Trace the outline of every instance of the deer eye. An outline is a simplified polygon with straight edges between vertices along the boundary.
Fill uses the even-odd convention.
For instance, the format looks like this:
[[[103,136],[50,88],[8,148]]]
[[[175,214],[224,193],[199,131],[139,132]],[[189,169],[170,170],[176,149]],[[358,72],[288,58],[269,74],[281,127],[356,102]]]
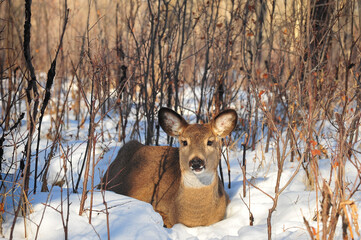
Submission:
[[[188,144],[186,140],[182,140],[181,142],[183,146],[187,146]]]
[[[208,139],[207,146],[212,146],[213,145],[213,141],[209,140]]]

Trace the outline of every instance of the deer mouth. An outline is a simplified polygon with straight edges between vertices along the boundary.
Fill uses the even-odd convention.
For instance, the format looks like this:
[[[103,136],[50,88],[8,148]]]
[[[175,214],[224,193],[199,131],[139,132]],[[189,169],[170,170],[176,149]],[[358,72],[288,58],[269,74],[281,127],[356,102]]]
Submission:
[[[190,168],[193,172],[198,174],[199,173],[203,172],[205,169],[205,161],[198,158],[196,158],[192,159],[189,163],[189,166]]]

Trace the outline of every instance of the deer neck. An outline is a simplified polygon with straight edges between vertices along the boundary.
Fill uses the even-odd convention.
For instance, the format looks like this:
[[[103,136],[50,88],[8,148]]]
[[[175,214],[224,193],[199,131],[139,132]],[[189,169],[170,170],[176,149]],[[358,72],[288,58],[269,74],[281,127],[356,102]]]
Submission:
[[[219,179],[217,173],[202,174],[196,175],[198,174],[189,173],[187,174],[182,174],[180,188],[179,195],[182,195],[181,199],[187,199],[193,202],[197,202],[197,199],[208,199],[212,201],[219,198],[222,195],[219,190],[219,182],[218,184]]]
[[[219,221],[224,218],[227,200],[224,192],[219,189],[219,177],[214,173],[213,175],[195,176],[183,174],[178,195],[176,199],[176,208],[178,221],[190,227],[195,226],[200,226],[209,225],[217,221]]]

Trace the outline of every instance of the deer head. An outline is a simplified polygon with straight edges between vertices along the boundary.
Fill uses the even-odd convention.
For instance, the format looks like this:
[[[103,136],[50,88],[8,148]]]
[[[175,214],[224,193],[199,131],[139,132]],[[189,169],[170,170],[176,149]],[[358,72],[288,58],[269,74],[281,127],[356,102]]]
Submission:
[[[209,185],[217,178],[217,168],[221,155],[221,139],[230,134],[235,127],[237,122],[237,113],[233,110],[226,110],[217,115],[215,118],[208,123],[204,124],[188,124],[185,119],[174,111],[167,108],[161,108],[159,112],[159,121],[160,125],[167,134],[178,139],[179,141],[179,162],[182,175],[183,183],[186,187],[191,187],[195,188]]]

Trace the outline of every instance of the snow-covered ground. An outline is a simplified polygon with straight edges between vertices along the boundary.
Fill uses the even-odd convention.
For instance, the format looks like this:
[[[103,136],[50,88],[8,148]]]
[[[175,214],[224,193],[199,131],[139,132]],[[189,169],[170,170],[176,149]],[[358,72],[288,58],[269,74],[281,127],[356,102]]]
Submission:
[[[38,192],[29,196],[32,207],[32,213],[25,218],[18,217],[15,225],[14,239],[65,239],[63,223],[67,223],[66,219],[68,216],[68,239],[108,239],[108,233],[111,239],[267,239],[267,219],[269,210],[273,203],[271,198],[266,193],[273,198],[277,175],[276,155],[273,142],[268,153],[264,152],[263,141],[259,141],[255,151],[248,150],[246,154],[247,164],[247,178],[254,186],[246,183],[246,196],[243,198],[243,177],[240,165],[243,153],[239,146],[230,151],[229,155],[231,166],[231,189],[227,188],[229,182],[225,163],[223,167],[226,190],[231,198],[225,219],[211,226],[190,228],[178,223],[171,229],[164,228],[161,216],[153,210],[151,205],[128,197],[105,191],[104,200],[102,193],[96,190],[93,196],[91,222],[89,223],[91,193],[89,191],[86,203],[87,211],[79,217],[79,209],[82,189],[77,193],[72,193],[71,185],[69,189],[53,186],[48,193]],[[304,223],[303,217],[310,223],[311,227],[317,228],[317,222],[313,220],[317,212],[316,206],[321,197],[308,187],[306,183],[305,171],[301,168],[294,179],[280,196],[276,210],[272,216],[272,239],[310,239]],[[83,159],[86,146],[86,141],[75,140],[76,124],[71,122],[69,129],[63,131],[62,151],[58,151],[53,160],[49,172],[49,184],[56,182],[56,178],[64,176],[58,171],[63,167],[64,154],[71,157],[73,164],[71,170],[68,165],[67,176],[70,183],[72,173],[76,179],[80,166],[79,160]],[[103,139],[99,138],[96,149],[96,159],[100,159],[95,169],[95,184],[99,183],[100,177],[115,156],[122,144],[115,141],[114,121],[105,119],[104,128],[106,132]],[[13,224],[13,215],[10,211],[13,199],[10,193],[6,195],[2,193],[1,197],[6,197],[5,202],[7,211],[3,216],[3,237],[8,238]],[[281,189],[298,168],[298,161],[291,162],[286,160],[281,180]],[[331,168],[331,159],[326,158],[318,160],[322,177],[328,179]],[[346,171],[348,181],[352,183],[356,178],[358,172],[352,164],[347,164]],[[43,139],[41,143],[41,160],[49,151],[50,143]],[[361,210],[361,194],[359,190],[352,198]],[[43,130],[45,134],[50,126],[50,118],[44,118]],[[86,139],[87,127],[85,126],[81,132],[80,139]],[[336,240],[342,238],[341,227],[337,228]],[[4,156],[10,159],[13,151],[7,151]],[[250,226],[250,211],[254,218],[253,226]],[[109,231],[107,221],[107,210],[109,219]],[[10,185],[12,178],[6,178]],[[16,151],[20,154],[21,148]],[[361,222],[360,216],[357,222]]]

